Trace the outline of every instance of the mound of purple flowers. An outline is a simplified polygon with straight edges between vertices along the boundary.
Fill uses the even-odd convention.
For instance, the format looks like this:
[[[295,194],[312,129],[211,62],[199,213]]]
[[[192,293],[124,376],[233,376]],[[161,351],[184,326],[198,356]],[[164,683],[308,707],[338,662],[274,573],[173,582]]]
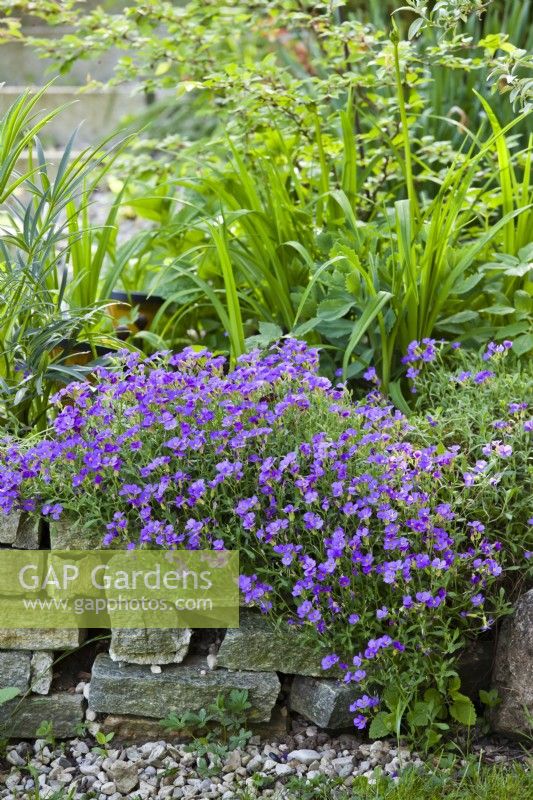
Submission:
[[[56,396],[58,411],[50,436],[33,444],[12,442],[5,445],[0,467],[0,506],[4,512],[20,509],[57,518],[64,513],[106,528],[105,546],[138,547],[240,549],[242,574],[239,585],[247,600],[307,631],[324,653],[323,668],[341,670],[346,683],[360,685],[361,693],[352,706],[355,726],[363,728],[379,706],[379,686],[400,685],[407,704],[449,675],[462,634],[492,625],[486,607],[491,584],[500,573],[498,542],[488,539],[478,521],[465,519],[455,512],[447,481],[459,448],[413,445],[407,420],[374,389],[362,402],[353,405],[346,391],[318,375],[318,354],[301,342],[289,340],[265,353],[256,351],[241,358],[230,372],[223,358],[188,349],[177,355],[159,354],[145,360],[127,353],[113,366],[99,369],[94,381],[69,385]]]

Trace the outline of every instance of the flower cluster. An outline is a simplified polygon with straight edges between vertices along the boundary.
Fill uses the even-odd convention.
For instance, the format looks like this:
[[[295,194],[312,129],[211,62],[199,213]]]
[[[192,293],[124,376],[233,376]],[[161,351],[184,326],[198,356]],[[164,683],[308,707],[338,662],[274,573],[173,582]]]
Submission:
[[[0,507],[6,512],[21,508],[57,518],[61,513],[78,516],[100,528],[105,523],[105,546],[241,550],[240,588],[247,602],[284,618],[310,635],[324,653],[323,669],[337,668],[347,683],[360,685],[361,695],[353,704],[354,724],[362,729],[379,705],[379,694],[366,693],[395,678],[414,688],[423,670],[428,687],[455,648],[447,646],[460,632],[487,627],[490,587],[501,572],[499,543],[478,520],[458,515],[448,494],[448,476],[454,474],[459,446],[417,445],[407,421],[374,387],[364,400],[354,405],[345,391],[318,374],[318,353],[299,341],[288,340],[264,353],[255,351],[241,358],[231,371],[223,358],[189,348],[178,354],[159,354],[143,360],[136,354],[123,354],[115,365],[99,369],[93,381],[69,385],[56,396],[58,411],[51,436],[29,446],[16,442],[4,446],[0,482]],[[433,361],[437,344],[430,339],[409,348],[408,364]],[[501,440],[490,443],[505,457]]]
[[[421,342],[414,340],[408,345],[407,352],[403,357],[401,362],[405,365],[409,365],[406,371],[406,377],[412,382],[411,387],[411,392],[416,394],[416,387],[415,383],[416,379],[420,374],[423,365],[433,362],[437,356],[438,350],[438,344],[437,340],[430,338],[424,338]]]
[[[439,350],[438,358],[423,369],[417,380],[417,408],[423,419],[428,421],[428,411],[432,415],[430,424],[444,441],[461,444],[461,452],[456,462],[458,482],[456,488],[450,479],[450,487],[456,493],[455,506],[483,520],[485,531],[497,530],[504,545],[503,556],[507,564],[523,569],[533,546],[533,529],[530,522],[533,491],[533,452],[531,435],[533,428],[531,405],[524,399],[533,396],[533,376],[531,360],[515,355],[512,342],[506,340],[500,343],[491,342],[478,354],[443,345]],[[423,427],[416,418],[413,427]],[[485,366],[490,360],[490,370]]]

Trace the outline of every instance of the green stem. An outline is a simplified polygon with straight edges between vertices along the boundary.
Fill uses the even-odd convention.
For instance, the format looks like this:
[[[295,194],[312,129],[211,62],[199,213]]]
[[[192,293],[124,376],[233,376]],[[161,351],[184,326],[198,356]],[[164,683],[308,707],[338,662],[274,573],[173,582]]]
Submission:
[[[407,188],[407,194],[410,204],[412,227],[414,231],[415,217],[418,211],[418,203],[414,183],[411,148],[410,145],[407,112],[403,88],[399,52],[399,32],[395,26],[391,34],[391,39],[394,51],[395,75],[400,117],[401,122],[405,164],[405,169]]]

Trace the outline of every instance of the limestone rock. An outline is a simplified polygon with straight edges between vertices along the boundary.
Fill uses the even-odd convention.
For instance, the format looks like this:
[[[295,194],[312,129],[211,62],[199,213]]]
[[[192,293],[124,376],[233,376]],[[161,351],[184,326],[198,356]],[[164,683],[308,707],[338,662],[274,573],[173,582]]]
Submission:
[[[16,513],[6,514],[0,512],[0,544],[11,545],[13,544],[17,535],[17,532],[20,519],[20,514]]]
[[[352,725],[353,715],[349,710],[349,706],[357,698],[357,690],[338,681],[329,679],[316,679],[312,677],[295,677],[291,689],[289,703],[291,710],[300,714],[305,718],[322,728],[337,729],[348,727]]]
[[[53,653],[49,651],[37,651],[33,653],[31,660],[31,689],[35,694],[46,695],[49,693],[52,681],[53,673],[52,671],[54,658]]]
[[[21,515],[15,539],[13,543],[13,548],[17,549],[32,550],[36,550],[40,548],[42,533],[42,522],[28,515]]]
[[[112,779],[117,791],[124,795],[128,796],[139,786],[138,767],[135,763],[131,763],[121,760],[112,763],[108,769],[108,773]]]
[[[263,615],[253,611],[241,609],[240,616],[240,628],[228,629],[218,653],[218,666],[236,670],[267,671],[274,671],[283,673],[316,676],[323,674],[321,667],[321,656],[313,646],[307,642],[296,628],[286,625],[275,625]]]
[[[287,756],[287,760],[290,761],[295,760],[299,762],[304,764],[309,765],[314,762],[321,759],[321,753],[313,749],[298,749],[290,752]]]
[[[104,718],[100,725],[101,730],[105,733],[114,733],[114,742],[138,742],[157,741],[161,740],[187,742],[200,733],[192,728],[174,731],[163,726],[159,720],[140,716],[115,714],[110,714]],[[274,737],[286,735],[288,718],[279,706],[275,706],[269,721],[257,722],[251,721],[248,727],[263,739],[270,740]]]
[[[110,657],[114,661],[143,665],[159,665],[182,662],[187,654],[192,633],[191,629],[163,629],[142,628],[138,629],[113,629],[111,633],[111,640],[109,652]]]
[[[276,674],[269,672],[238,672],[226,670],[209,671],[203,658],[190,658],[185,664],[165,666],[160,674],[153,674],[147,666],[119,665],[104,654],[99,654],[93,665],[89,703],[90,709],[98,713],[144,716],[162,720],[171,710],[180,715],[188,711],[196,712],[212,703],[220,693],[228,692],[234,689],[247,690],[251,705],[250,720],[265,721],[269,719],[280,689],[280,683]]]
[[[60,651],[74,649],[80,646],[85,637],[85,632],[77,629],[20,629],[0,628],[0,648],[5,649]]]
[[[33,696],[25,698],[20,702],[18,698],[0,707],[0,729],[2,736],[16,738],[31,738],[36,736],[36,732],[43,721],[49,721],[52,725],[54,736],[61,738],[74,738],[83,719],[83,698],[80,694],[59,693],[45,697]]]
[[[167,740],[165,741],[182,740],[185,738],[182,732],[168,730],[156,719],[131,715],[111,714],[106,716],[100,724],[101,730],[105,733],[114,733],[114,742],[123,741],[128,743]]]
[[[69,517],[60,517],[60,520],[49,520],[50,538],[50,545],[52,550],[77,550],[81,551],[85,550],[98,549],[101,545],[103,536],[105,531],[92,529],[90,530],[85,529],[81,520],[73,519]]]
[[[533,717],[533,589],[521,597],[512,616],[506,619],[503,624],[498,642],[493,679],[493,688],[497,688],[501,702],[492,712],[491,717],[492,726],[495,731],[508,735],[531,734],[533,727],[531,721]]]
[[[41,536],[41,525],[40,521],[24,513],[14,513],[7,515],[0,513],[0,544],[9,545],[17,549],[38,549],[40,544]]]
[[[16,687],[23,693],[29,690],[30,668],[30,656],[29,652],[15,651],[0,652],[0,687]]]

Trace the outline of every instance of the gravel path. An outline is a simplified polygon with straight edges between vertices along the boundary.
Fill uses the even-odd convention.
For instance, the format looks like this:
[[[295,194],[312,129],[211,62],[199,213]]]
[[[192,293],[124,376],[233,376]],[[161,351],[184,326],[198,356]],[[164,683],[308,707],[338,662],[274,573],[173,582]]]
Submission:
[[[254,735],[243,749],[230,752],[206,774],[200,769],[198,755],[187,750],[186,745],[162,741],[133,744],[108,743],[106,753],[99,752],[93,737],[81,738],[52,746],[43,739],[9,745],[0,764],[0,799],[5,800],[100,800],[169,800],[222,798],[226,800],[239,800],[246,791],[246,798],[271,798],[275,800],[289,800],[295,796],[285,786],[293,779],[336,778],[349,788],[357,776],[364,776],[372,783],[376,766],[395,779],[406,766],[423,767],[424,763],[418,754],[402,747],[398,748],[395,741],[376,741],[369,744],[351,732],[332,736],[298,718],[292,720],[292,732],[267,739]],[[488,764],[524,761],[526,756],[523,747],[505,740],[483,738],[473,747],[478,758]]]
[[[393,777],[408,763],[422,766],[422,760],[405,749],[398,749],[389,742],[362,743],[354,735],[348,734],[333,738],[310,725],[301,732],[262,743],[258,736],[253,737],[244,749],[230,752],[210,777],[198,773],[196,754],[188,752],[184,745],[161,741],[121,747],[109,743],[107,755],[95,752],[93,740],[77,739],[53,748],[42,739],[32,743],[22,742],[7,749],[6,768],[11,770],[0,777],[6,788],[0,789],[0,798],[7,800],[23,800],[35,797],[35,780],[39,786],[39,797],[46,800],[62,789],[72,792],[72,800],[80,800],[89,794],[99,800],[121,800],[126,797],[144,800],[151,798],[221,798],[231,800],[247,788],[254,797],[284,798],[284,786],[291,777],[308,777],[329,776],[343,779],[346,786],[350,786],[356,775],[364,775],[371,779],[375,767],[380,766]]]

